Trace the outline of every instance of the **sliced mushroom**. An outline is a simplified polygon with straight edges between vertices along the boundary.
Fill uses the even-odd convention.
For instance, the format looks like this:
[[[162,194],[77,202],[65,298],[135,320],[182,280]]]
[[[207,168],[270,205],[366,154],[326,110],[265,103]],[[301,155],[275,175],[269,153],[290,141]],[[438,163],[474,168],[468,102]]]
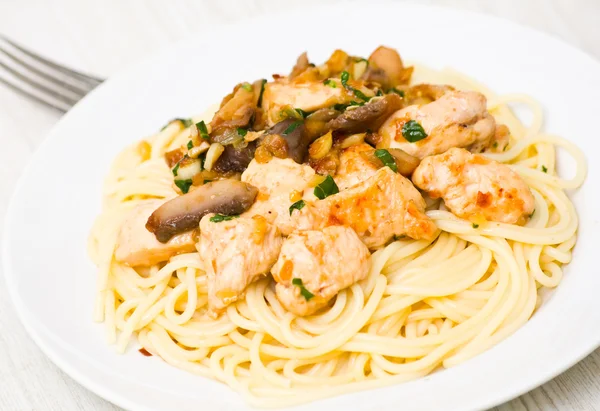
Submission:
[[[226,215],[235,215],[246,211],[253,203],[258,192],[255,187],[244,182],[228,179],[208,183],[184,195],[175,198],[167,202],[154,211],[146,223],[146,228],[155,235],[158,241],[165,243],[176,235],[197,227],[202,217],[209,213],[216,213]]]
[[[234,145],[226,145],[223,152],[212,169],[221,173],[232,172],[243,172],[254,157],[256,146],[256,142],[249,142],[245,147],[236,148]]]
[[[412,75],[413,67],[404,67],[401,57],[396,50],[384,46],[380,46],[369,56],[369,66],[361,78],[368,82],[372,82],[377,83],[387,89],[394,87],[400,84],[408,84]]]
[[[311,138],[315,138],[324,134],[329,130],[328,125],[330,121],[336,118],[341,115],[341,111],[336,110],[332,108],[323,108],[316,111],[308,116],[305,121],[305,131]]]
[[[268,135],[276,135],[280,136],[285,140],[286,144],[287,157],[292,159],[299,164],[303,163],[308,153],[308,147],[312,140],[310,136],[306,132],[306,128],[303,120],[291,119],[287,119],[276,124],[265,133],[265,140],[268,141]]]
[[[228,128],[245,127],[249,124],[256,110],[257,98],[254,91],[255,87],[261,87],[256,84],[252,86],[248,83],[237,84],[232,93],[224,98],[219,109],[211,121],[211,137],[215,134],[221,134],[223,130]]]
[[[337,130],[349,133],[358,133],[365,132],[369,130],[377,130],[390,115],[403,107],[403,102],[401,97],[397,94],[391,93],[381,98],[351,110],[347,110],[341,115],[328,123],[328,127],[332,130]]]

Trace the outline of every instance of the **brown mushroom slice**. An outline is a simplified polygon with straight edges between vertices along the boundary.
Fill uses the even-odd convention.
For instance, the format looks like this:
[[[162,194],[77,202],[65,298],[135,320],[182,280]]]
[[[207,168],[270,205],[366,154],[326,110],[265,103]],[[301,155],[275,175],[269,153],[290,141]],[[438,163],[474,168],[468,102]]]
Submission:
[[[377,130],[390,115],[403,107],[403,102],[401,97],[397,94],[391,93],[379,99],[353,109],[347,110],[341,115],[328,123],[328,127],[332,130],[337,130],[352,134],[364,132],[371,130]]]
[[[372,82],[377,83],[387,89],[402,84],[408,84],[412,75],[413,67],[405,67],[399,54],[396,50],[385,46],[380,46],[369,56],[369,66],[361,78],[368,82]]]
[[[244,127],[248,125],[256,110],[257,97],[255,95],[254,89],[261,86],[255,84],[254,86],[247,83],[242,83],[237,85],[232,93],[224,98],[219,109],[213,118],[210,124],[211,128],[211,135],[221,133],[223,129],[229,128]]]
[[[269,141],[269,135],[276,135],[280,136],[285,140],[287,156],[296,162],[302,164],[307,156],[308,152],[308,145],[312,142],[312,138],[306,132],[306,128],[303,120],[291,119],[286,119],[276,124],[266,132],[264,141]]]
[[[235,145],[228,145],[224,146],[224,150],[212,168],[220,173],[235,172],[241,173],[247,168],[250,162],[254,157],[256,146],[256,142],[248,142],[245,147],[235,147]]]
[[[146,223],[146,228],[155,235],[158,241],[165,243],[178,234],[198,227],[201,218],[208,213],[216,213],[226,215],[237,215],[247,210],[253,204],[258,191],[254,186],[236,180],[228,179],[208,183],[184,195],[175,198],[167,202],[154,211]]]

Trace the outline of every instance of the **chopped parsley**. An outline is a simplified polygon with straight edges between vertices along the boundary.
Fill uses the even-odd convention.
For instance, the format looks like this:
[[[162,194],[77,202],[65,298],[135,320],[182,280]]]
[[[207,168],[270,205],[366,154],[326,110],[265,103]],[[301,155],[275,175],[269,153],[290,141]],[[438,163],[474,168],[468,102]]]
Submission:
[[[392,155],[390,154],[388,150],[384,149],[377,149],[374,153],[376,157],[380,159],[383,163],[385,167],[386,166],[389,167],[392,171],[397,172],[398,172],[397,164],[396,164],[394,159]]]
[[[243,128],[238,127],[237,130],[237,134],[243,137],[248,133],[248,130],[247,130]]]
[[[330,79],[327,79],[323,81],[325,85],[333,88],[337,88],[337,86],[336,82]]]
[[[294,110],[301,115],[302,118],[305,118],[311,114],[312,114],[312,112],[308,112],[298,108],[295,108]]]
[[[229,215],[215,214],[214,216],[210,217],[209,221],[216,223],[224,221],[229,221],[239,217],[239,215]]]
[[[535,210],[535,208],[529,216],[531,218],[534,216]]]
[[[189,150],[193,148],[193,142],[190,140],[187,144],[188,151]]]
[[[292,284],[299,287],[301,295],[305,298],[306,301],[308,301],[314,297],[314,294],[312,293],[304,287],[302,279],[298,278],[293,278],[292,280]]]
[[[497,148],[498,147],[498,143],[496,140],[493,144],[493,148]]]
[[[359,63],[359,62],[363,62],[363,61],[367,63],[368,66],[368,60],[362,57],[354,57],[354,62]]]
[[[333,107],[333,109],[339,111],[343,111],[350,106],[362,106],[366,103],[362,102],[351,101],[349,104],[335,104]]]
[[[379,89],[376,94],[376,96],[383,96],[384,94],[384,92],[380,89]]]
[[[303,122],[301,121],[296,121],[292,123],[284,130],[283,135],[287,135],[291,133],[299,126],[303,124]]]
[[[314,189],[314,195],[321,200],[331,195],[339,193],[339,189],[333,178],[328,174],[327,177],[318,185]]]
[[[390,93],[393,93],[397,94],[402,97],[405,97],[405,92],[403,90],[399,90],[395,88],[391,88],[390,91]]]
[[[547,173],[548,170],[546,166],[544,164],[543,166],[542,164],[541,169],[544,173]]]
[[[344,70],[341,74],[341,82],[344,87],[345,88],[353,92],[355,96],[367,102],[370,98],[360,91],[348,85],[347,83],[350,78],[349,72],[345,71]]]
[[[291,205],[289,208],[290,217],[292,214],[293,210],[301,210],[305,205],[305,204],[304,200],[299,200]]]
[[[267,81],[266,79],[262,79],[261,87],[258,100],[257,102],[257,106],[260,107],[262,103],[262,100],[266,83],[267,83]]]
[[[196,123],[196,126],[199,133],[202,139],[207,140],[211,139],[210,138],[208,132],[207,127],[204,121],[200,121],[199,123]]]
[[[175,183],[180,189],[184,194],[188,193],[189,189],[192,184],[192,180],[190,179],[186,180],[175,180]]]
[[[177,174],[180,166],[180,165],[179,161],[174,167],[172,170],[173,175],[175,176],[179,175]]]
[[[349,74],[347,71],[343,71],[341,74],[341,82],[344,87],[346,88],[350,87],[347,85],[347,81],[349,80]]]
[[[414,120],[410,120],[402,126],[402,134],[404,138],[408,141],[412,143],[422,140],[428,136],[420,124]]]
[[[252,85],[248,83],[244,83],[242,86],[243,89],[249,92],[252,92],[253,90]]]
[[[473,222],[472,227],[475,229],[479,228],[479,224],[474,223]]]
[[[162,131],[174,122],[178,121],[179,122],[186,128],[192,125],[193,123],[191,119],[177,118],[175,118],[162,127],[161,130]]]
[[[405,235],[394,235],[393,238],[394,241],[396,241],[404,239],[408,236]]]

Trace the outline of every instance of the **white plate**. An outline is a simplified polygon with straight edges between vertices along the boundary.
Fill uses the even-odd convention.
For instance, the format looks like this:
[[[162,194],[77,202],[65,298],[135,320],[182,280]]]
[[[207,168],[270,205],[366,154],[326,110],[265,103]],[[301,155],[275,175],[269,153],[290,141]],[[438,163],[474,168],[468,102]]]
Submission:
[[[8,212],[3,253],[4,269],[17,312],[32,337],[52,360],[87,388],[123,407],[140,410],[240,409],[242,400],[226,386],[170,367],[155,357],[145,358],[134,349],[122,357],[105,344],[103,326],[91,322],[97,271],[85,253],[86,236],[100,208],[100,186],[114,156],[128,144],[154,132],[169,118],[198,114],[225,95],[238,80],[250,80],[289,70],[299,52],[308,50],[313,61],[323,61],[334,48],[343,48],[357,55],[366,55],[381,43],[396,47],[405,58],[435,67],[451,66],[478,79],[499,93],[526,92],[543,102],[546,112],[545,130],[573,139],[586,153],[598,153],[600,146],[597,135],[597,97],[600,93],[600,65],[583,53],[545,35],[511,23],[478,14],[404,4],[355,5],[351,4],[254,20],[187,39],[108,80],[66,115],[43,143],[19,183]],[[583,188],[571,195],[582,221],[573,262],[566,268],[564,280],[550,299],[523,328],[492,349],[458,366],[406,384],[319,401],[299,408],[347,409],[468,410],[490,407],[532,389],[574,364],[600,344],[600,276],[596,257],[600,234],[598,214],[600,173],[598,161],[589,163],[589,176]]]

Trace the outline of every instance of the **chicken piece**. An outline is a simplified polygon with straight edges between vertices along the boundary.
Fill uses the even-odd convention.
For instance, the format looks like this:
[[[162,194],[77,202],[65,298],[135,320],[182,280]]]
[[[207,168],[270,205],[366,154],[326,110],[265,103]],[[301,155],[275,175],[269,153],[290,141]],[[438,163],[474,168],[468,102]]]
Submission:
[[[331,80],[331,85],[327,85],[322,82],[290,83],[284,80],[267,83],[265,87],[262,102],[262,107],[267,114],[267,124],[270,126],[284,119],[282,116],[282,110],[289,107],[297,109],[301,109],[307,112],[311,112],[321,108],[328,107],[338,104],[344,104],[348,103],[355,98],[351,91],[348,90],[341,85],[340,80]]]
[[[319,231],[305,231],[291,234],[283,243],[279,257],[271,271],[276,282],[276,296],[283,306],[288,310],[300,316],[309,315],[323,307],[341,290],[366,277],[369,271],[369,251],[356,234],[351,228],[339,226],[332,226]]]
[[[341,225],[353,228],[365,245],[370,249],[376,249],[386,244],[396,236],[406,235],[414,239],[434,239],[438,228],[425,214],[425,201],[409,180],[387,167],[383,167],[370,177],[357,185],[319,201],[308,203],[300,210],[292,214],[292,223],[299,230],[318,230],[328,226]]]
[[[159,242],[156,238],[154,234],[147,230],[145,226],[148,219],[152,213],[166,202],[162,200],[154,200],[145,202],[132,209],[130,213],[125,219],[120,229],[117,239],[115,253],[115,259],[119,262],[124,263],[130,266],[150,266],[167,260],[175,255],[195,251],[195,237],[198,235],[197,230],[190,230],[174,236],[164,243]]]
[[[365,143],[355,145],[342,150],[339,156],[339,165],[336,173],[334,177],[336,183],[341,191],[345,190],[358,184],[374,175],[380,167],[369,161],[362,153],[369,153],[373,152],[373,148]]]
[[[488,145],[494,136],[496,124],[494,119],[486,110],[486,99],[481,93],[469,91],[456,91],[448,92],[437,100],[421,106],[413,105],[398,111],[387,120],[379,130],[379,132],[383,138],[383,147],[399,148],[409,154],[422,159],[430,155],[442,153],[453,147],[468,147],[474,145]],[[403,135],[403,127],[411,120],[418,122],[428,136],[413,143],[409,142]]]
[[[428,193],[432,199],[443,197],[446,207],[459,217],[478,222],[482,217],[488,220],[510,224],[521,223],[534,211],[534,198],[529,188],[520,176],[505,165],[489,159],[481,155],[471,153],[465,149],[453,148],[442,154],[425,158],[413,174],[413,181],[415,185]]]
[[[303,192],[315,174],[314,170],[309,166],[297,163],[291,159],[272,158],[268,163],[260,163],[255,160],[251,162],[246,170],[241,176],[241,180],[258,188],[259,192],[257,199],[251,208],[244,214],[245,216],[262,215],[269,221],[275,224],[284,235],[289,235],[294,229],[290,215],[289,207],[301,198]]]
[[[279,230],[260,215],[256,215],[251,218],[242,217],[224,221],[216,222],[211,221],[212,213],[202,218],[200,225],[200,238],[197,247],[204,265],[208,279],[208,299],[209,311],[211,315],[216,315],[224,311],[225,307],[239,299],[248,285],[255,281],[263,274],[267,274],[276,261],[280,251],[283,239]]]

